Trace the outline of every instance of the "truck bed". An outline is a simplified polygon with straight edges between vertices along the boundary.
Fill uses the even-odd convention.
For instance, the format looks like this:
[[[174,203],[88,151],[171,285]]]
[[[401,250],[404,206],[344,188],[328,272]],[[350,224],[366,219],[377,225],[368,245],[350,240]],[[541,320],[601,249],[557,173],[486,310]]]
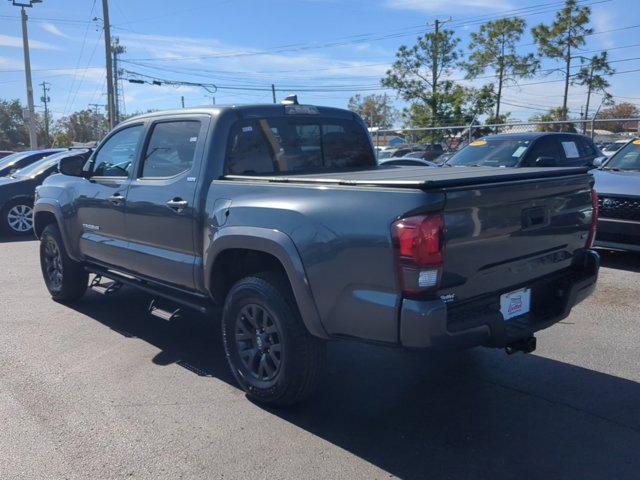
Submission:
[[[523,168],[470,167],[452,167],[432,168],[420,166],[378,166],[380,167],[359,170],[319,173],[289,173],[281,175],[262,176],[258,175],[228,175],[222,178],[227,180],[271,182],[276,183],[331,184],[361,186],[374,186],[404,188],[417,188],[424,189],[473,185],[576,175],[587,173],[589,169],[585,167]]]

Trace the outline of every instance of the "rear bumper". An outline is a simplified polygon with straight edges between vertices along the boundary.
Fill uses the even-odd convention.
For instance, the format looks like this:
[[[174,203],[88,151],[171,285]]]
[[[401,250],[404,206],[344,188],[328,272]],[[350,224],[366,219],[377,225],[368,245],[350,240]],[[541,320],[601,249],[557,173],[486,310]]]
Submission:
[[[640,222],[631,220],[614,219],[606,218],[600,218],[598,222],[595,246],[597,247],[636,251],[640,251]]]
[[[592,250],[585,250],[576,260],[571,269],[530,282],[527,286],[532,286],[532,312],[505,322],[499,310],[499,297],[502,292],[463,305],[450,308],[440,299],[429,301],[403,300],[401,314],[400,341],[403,346],[413,348],[457,349],[482,345],[494,347],[503,347],[521,339],[528,338],[538,331],[548,327],[567,317],[573,306],[581,302],[593,292],[597,279],[599,267],[599,255]],[[513,291],[521,286],[514,286]]]

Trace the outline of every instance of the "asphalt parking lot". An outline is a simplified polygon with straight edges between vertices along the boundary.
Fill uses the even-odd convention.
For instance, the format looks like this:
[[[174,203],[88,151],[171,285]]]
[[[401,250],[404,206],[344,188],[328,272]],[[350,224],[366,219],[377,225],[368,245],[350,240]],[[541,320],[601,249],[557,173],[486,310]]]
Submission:
[[[606,252],[596,295],[576,308],[567,320],[538,335],[538,350],[533,354],[508,357],[501,351],[483,349],[447,354],[411,352],[351,343],[337,343],[330,345],[328,367],[320,392],[311,402],[286,411],[271,411],[250,403],[234,384],[223,357],[218,323],[195,315],[171,324],[145,314],[149,298],[128,288],[109,298],[91,292],[73,308],[50,301],[40,276],[36,241],[0,241],[0,479],[80,478],[314,478],[589,479],[638,479],[640,462],[640,256]]]

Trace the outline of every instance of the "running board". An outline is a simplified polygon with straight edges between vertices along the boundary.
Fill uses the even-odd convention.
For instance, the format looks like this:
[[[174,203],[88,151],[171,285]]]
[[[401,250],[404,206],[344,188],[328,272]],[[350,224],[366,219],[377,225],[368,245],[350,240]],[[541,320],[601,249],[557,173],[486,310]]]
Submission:
[[[98,276],[111,279],[116,283],[135,287],[155,297],[160,297],[171,302],[197,311],[203,314],[207,314],[215,312],[215,305],[204,296],[194,295],[147,281],[139,279],[135,277],[119,273],[109,269],[95,265],[85,266],[85,270]]]
[[[93,279],[89,287],[96,292],[102,295],[109,295],[114,293],[118,291],[122,287],[122,283],[115,281],[102,283],[102,275],[97,274]]]
[[[178,308],[173,311],[164,310],[156,305],[156,299],[153,299],[149,306],[149,313],[154,316],[163,320],[169,322],[176,320],[180,317],[182,312],[180,308]]]

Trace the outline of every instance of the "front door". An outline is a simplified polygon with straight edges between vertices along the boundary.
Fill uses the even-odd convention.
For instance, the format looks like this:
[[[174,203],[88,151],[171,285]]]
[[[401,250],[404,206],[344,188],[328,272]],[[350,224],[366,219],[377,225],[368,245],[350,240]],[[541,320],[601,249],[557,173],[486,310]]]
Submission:
[[[77,210],[79,242],[80,251],[85,257],[112,265],[124,265],[127,260],[127,244],[125,228],[125,204],[130,174],[140,147],[140,143],[145,129],[143,124],[138,124],[115,131],[100,146],[91,159],[92,173],[90,181],[79,182],[79,190],[75,206]]]
[[[129,266],[133,272],[186,289],[194,289],[194,264],[196,260],[194,245],[194,222],[197,209],[194,201],[203,152],[203,143],[208,124],[208,117],[190,117],[183,120],[159,121],[150,126],[150,134],[128,191],[126,213],[127,235],[131,260]]]

